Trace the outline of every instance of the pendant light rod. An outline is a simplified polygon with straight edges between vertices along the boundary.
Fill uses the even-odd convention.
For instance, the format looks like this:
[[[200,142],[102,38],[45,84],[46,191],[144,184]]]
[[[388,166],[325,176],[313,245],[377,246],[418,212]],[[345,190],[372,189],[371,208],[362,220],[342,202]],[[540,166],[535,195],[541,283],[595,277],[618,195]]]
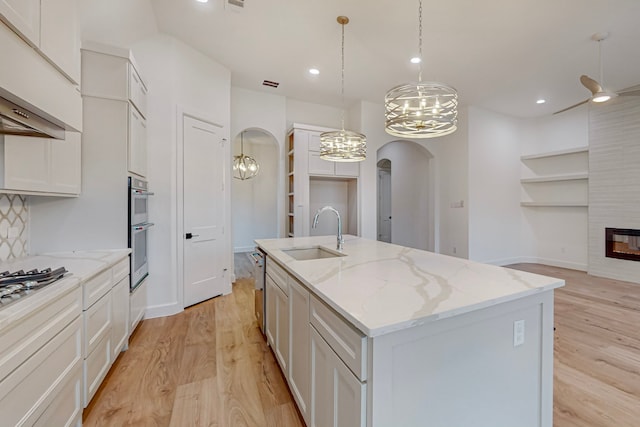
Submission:
[[[420,60],[419,63],[419,68],[418,83],[422,82],[422,65],[423,61],[422,48],[422,43],[423,39],[422,38],[423,34],[422,15],[423,8],[422,7],[422,0],[419,0],[419,40],[418,51]]]
[[[344,130],[345,126],[344,122],[345,110],[344,87],[345,63],[344,56],[345,58],[345,25],[349,23],[349,18],[345,16],[338,16],[337,21],[341,26],[342,30],[341,34],[341,103],[342,107],[341,118],[341,129]]]

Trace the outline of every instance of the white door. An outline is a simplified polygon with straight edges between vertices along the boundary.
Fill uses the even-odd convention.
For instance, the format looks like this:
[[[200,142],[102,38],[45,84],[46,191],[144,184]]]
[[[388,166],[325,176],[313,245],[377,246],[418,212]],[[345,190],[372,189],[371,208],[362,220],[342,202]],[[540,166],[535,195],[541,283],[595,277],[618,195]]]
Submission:
[[[391,243],[392,220],[391,211],[391,170],[379,168],[378,171],[378,240],[384,242]]]
[[[183,157],[184,161],[183,174],[183,185],[184,275],[184,307],[189,306],[222,294],[225,289],[226,246],[224,233],[225,178],[227,163],[224,154],[224,140],[221,135],[222,129],[218,127],[184,115],[183,122]]]

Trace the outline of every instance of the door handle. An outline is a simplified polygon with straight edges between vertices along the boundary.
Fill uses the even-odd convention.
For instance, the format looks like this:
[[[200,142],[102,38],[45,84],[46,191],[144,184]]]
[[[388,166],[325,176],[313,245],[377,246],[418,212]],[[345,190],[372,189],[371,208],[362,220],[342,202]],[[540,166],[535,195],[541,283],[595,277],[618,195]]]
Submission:
[[[185,235],[185,239],[192,239],[194,237],[199,237],[199,235],[190,233],[186,233]]]

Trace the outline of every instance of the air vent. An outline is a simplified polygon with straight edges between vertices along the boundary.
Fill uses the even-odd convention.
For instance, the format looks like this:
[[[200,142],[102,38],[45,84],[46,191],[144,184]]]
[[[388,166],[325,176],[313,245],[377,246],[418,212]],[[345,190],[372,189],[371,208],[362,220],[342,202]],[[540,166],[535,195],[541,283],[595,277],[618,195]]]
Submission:
[[[272,81],[266,80],[264,80],[263,83],[263,85],[275,88],[278,88],[279,84],[280,83]]]
[[[226,0],[225,4],[231,6],[231,7],[244,8],[244,0]]]

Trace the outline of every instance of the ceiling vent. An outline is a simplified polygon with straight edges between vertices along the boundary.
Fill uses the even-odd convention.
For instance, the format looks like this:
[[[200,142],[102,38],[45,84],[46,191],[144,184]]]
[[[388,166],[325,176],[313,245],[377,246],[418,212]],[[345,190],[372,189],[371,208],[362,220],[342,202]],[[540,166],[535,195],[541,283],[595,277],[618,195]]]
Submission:
[[[226,0],[225,2],[225,6],[230,9],[235,10],[240,10],[244,8],[244,5],[245,1],[243,0]]]
[[[279,84],[280,83],[272,81],[266,80],[264,80],[263,83],[263,85],[275,88],[278,88]]]

